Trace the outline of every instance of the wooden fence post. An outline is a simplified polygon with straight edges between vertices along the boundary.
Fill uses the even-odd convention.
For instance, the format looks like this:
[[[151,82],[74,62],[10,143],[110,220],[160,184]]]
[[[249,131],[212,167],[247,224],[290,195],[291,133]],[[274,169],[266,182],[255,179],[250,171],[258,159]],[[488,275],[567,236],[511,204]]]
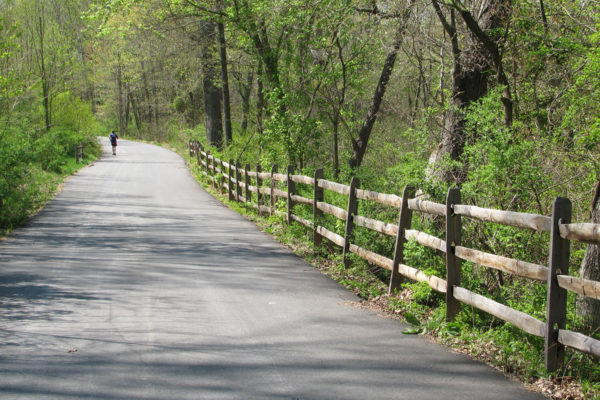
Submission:
[[[200,167],[201,168],[202,153],[204,150],[202,146],[202,145],[199,144],[199,148],[196,154],[196,157],[197,163]]]
[[[274,164],[272,168],[271,175],[271,188],[270,186],[271,191],[270,195],[271,209],[271,215],[275,214],[276,197],[274,192],[276,187],[277,186],[276,181],[274,178],[274,174],[278,173],[278,165]]]
[[[234,196],[234,190],[233,181],[234,177],[233,174],[234,164],[234,160],[230,158],[229,162],[228,177],[228,200],[230,201],[234,201],[235,197]]]
[[[395,290],[399,289],[404,280],[402,275],[399,272],[399,265],[404,262],[404,246],[406,242],[405,231],[411,227],[412,217],[412,211],[408,207],[408,200],[414,196],[415,190],[412,186],[406,185],[403,191],[399,215],[398,230],[396,238],[395,247],[392,270],[389,285],[388,293],[393,294]]]
[[[212,172],[212,180],[213,186],[216,190],[218,187],[216,176],[216,158],[213,154],[211,166]]]
[[[561,238],[559,230],[559,224],[567,224],[571,222],[571,211],[572,207],[569,199],[557,197],[554,201],[553,206],[550,248],[547,300],[547,318],[545,342],[545,365],[548,372],[555,371],[562,363],[564,359],[564,346],[558,342],[558,335],[559,329],[565,329],[566,321],[567,291],[558,285],[557,275],[568,275],[570,252],[570,240]]]
[[[350,191],[348,200],[347,215],[344,238],[343,258],[343,262],[346,268],[351,267],[350,262],[347,256],[349,252],[350,242],[353,237],[353,232],[354,224],[353,220],[358,211],[358,203],[356,195],[356,191],[360,184],[359,178],[353,177],[350,183]]]
[[[208,151],[206,151],[206,166],[205,164],[206,171],[206,175],[209,182],[210,184],[210,152]]]
[[[263,182],[261,176],[260,178],[261,171],[262,173],[262,168],[260,164],[257,164],[256,169],[257,174],[256,181],[256,185],[258,189],[257,191],[257,195],[258,215],[262,215],[261,209],[263,201],[263,197],[261,191],[262,184]]]
[[[321,247],[322,243],[322,236],[317,231],[318,224],[323,216],[323,212],[318,208],[318,202],[323,202],[324,198],[324,192],[323,188],[319,187],[318,184],[319,180],[324,178],[324,168],[320,168],[315,170],[314,177],[313,200],[313,245],[315,253]]]
[[[446,206],[446,276],[447,283],[446,300],[446,321],[452,321],[460,311],[460,302],[453,295],[454,286],[459,286],[461,278],[461,259],[455,255],[455,248],[461,244],[461,232],[462,226],[460,216],[455,214],[453,210],[453,205],[460,204],[461,198],[459,188],[450,188],[447,193]]]
[[[240,200],[241,189],[240,182],[240,171],[241,167],[240,162],[236,162],[236,167],[235,165],[236,172],[235,177],[236,175],[236,201],[239,202]]]
[[[75,146],[75,158],[77,165],[79,162],[79,149],[77,143]]]
[[[248,173],[250,169],[250,165],[249,164],[245,164],[244,170],[245,174],[244,180],[245,186],[246,212],[248,208],[248,206],[251,202],[251,193],[249,189],[250,181],[250,179]]]
[[[225,179],[224,177],[226,173],[225,170],[224,164],[224,160],[222,159],[221,158],[220,163],[221,176],[220,179],[220,193],[223,193],[225,184]]]
[[[288,224],[291,224],[294,204],[292,197],[295,193],[296,188],[295,183],[292,179],[292,175],[294,174],[294,167],[290,165],[287,168],[287,220]]]
[[[216,186],[215,165],[215,157],[213,154],[212,159],[212,161],[209,160],[209,164],[208,165],[210,173],[210,174],[212,177],[211,181],[214,189],[215,188],[216,190],[217,184]]]

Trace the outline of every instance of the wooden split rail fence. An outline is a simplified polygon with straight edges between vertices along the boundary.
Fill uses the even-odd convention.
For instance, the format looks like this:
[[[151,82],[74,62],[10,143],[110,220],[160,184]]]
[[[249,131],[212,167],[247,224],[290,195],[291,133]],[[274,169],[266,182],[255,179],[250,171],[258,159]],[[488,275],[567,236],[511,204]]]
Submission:
[[[360,189],[358,178],[353,178],[350,185],[324,180],[323,169],[317,169],[312,177],[294,174],[294,167],[288,166],[284,174],[278,171],[278,166],[274,165],[270,172],[262,172],[260,164],[253,172],[248,164],[243,167],[216,158],[195,142],[190,142],[190,158],[195,158],[210,182],[217,188],[228,193],[230,200],[246,203],[261,213],[281,215],[290,223],[297,222],[312,230],[314,245],[320,247],[323,237],[342,248],[344,263],[348,264],[347,254],[353,253],[373,264],[392,271],[388,291],[398,289],[405,278],[427,283],[433,290],[445,294],[447,320],[452,320],[460,310],[461,303],[480,309],[514,325],[528,333],[545,339],[545,363],[548,371],[555,371],[563,363],[565,345],[600,358],[600,341],[580,333],[566,330],[567,290],[600,301],[600,282],[569,276],[570,240],[600,245],[600,224],[582,223],[571,223],[571,202],[565,198],[555,198],[552,216],[488,209],[461,204],[460,191],[454,188],[449,190],[445,205],[415,198],[415,189],[407,185],[401,196],[381,193]],[[545,283],[548,288],[545,322],[460,286],[462,260]],[[550,243],[549,265],[545,266],[488,253],[461,246],[462,218],[549,233]],[[423,246],[436,250],[444,256],[446,261],[446,274],[444,278],[425,274],[422,270],[404,263],[403,251],[407,240],[413,240]],[[396,238],[393,260],[352,243],[352,232],[356,225]],[[392,224],[362,216],[357,213],[359,199],[399,208],[398,224]],[[411,228],[412,216],[414,212],[446,218],[445,235],[443,239]],[[345,233],[343,237],[318,224],[325,212],[345,222]],[[349,197],[346,210],[324,202],[324,189]],[[294,207],[301,204],[313,206],[313,221],[294,215]],[[312,186],[313,199],[297,195],[296,184]],[[287,205],[285,213],[276,207],[277,199],[285,199]],[[282,190],[279,183],[287,184],[287,190]]]

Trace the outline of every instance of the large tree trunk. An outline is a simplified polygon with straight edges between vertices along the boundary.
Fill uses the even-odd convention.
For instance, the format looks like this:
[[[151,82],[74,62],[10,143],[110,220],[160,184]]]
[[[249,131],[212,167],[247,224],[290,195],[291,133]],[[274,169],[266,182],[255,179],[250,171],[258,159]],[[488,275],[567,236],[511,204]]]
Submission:
[[[218,60],[216,59],[217,51],[216,30],[215,24],[211,21],[202,21],[200,24],[201,37],[206,38],[202,50],[203,87],[204,97],[205,126],[208,143],[221,149],[223,144],[223,137],[222,116],[221,112],[222,106],[222,89],[216,84],[220,81]]]
[[[504,124],[508,127],[512,125],[513,119],[513,102],[510,89],[510,83],[503,67],[501,50],[499,44],[500,40],[496,31],[500,28],[506,25],[512,9],[512,5],[511,0],[483,0],[480,8],[479,15],[475,16],[465,8],[461,6],[456,7],[469,30],[473,40],[477,42],[479,52],[485,55],[488,64],[496,73],[497,84],[502,87],[502,100],[504,111]]]
[[[590,332],[597,332],[600,326],[600,301],[582,296],[577,299],[577,313],[582,316]],[[600,245],[588,244],[582,263],[580,274],[581,278],[598,281],[600,281]],[[600,180],[596,185],[591,207],[591,222],[596,224],[600,223]]]
[[[487,85],[486,68],[482,68],[480,63],[465,65],[460,61],[455,61],[452,76],[452,86],[449,107],[445,114],[440,143],[429,159],[430,175],[444,182],[459,184],[466,180],[466,171],[455,169],[442,168],[445,159],[458,160],[462,154],[465,143],[465,109],[471,104],[484,96],[487,92]]]
[[[480,13],[477,17],[476,28],[473,24],[474,17],[466,11],[461,9],[461,14],[465,20],[469,21],[472,34],[466,41],[464,49],[460,49],[454,14],[454,9],[450,9],[450,20],[446,19],[439,5],[437,0],[431,0],[434,8],[444,28],[451,38],[453,57],[452,83],[448,109],[445,115],[440,141],[437,148],[430,157],[428,177],[441,181],[459,185],[466,180],[467,171],[463,169],[447,168],[445,160],[459,160],[465,145],[465,112],[468,106],[485,96],[488,91],[488,78],[491,69],[497,69],[497,76],[500,84],[504,84],[505,78],[497,50],[492,57],[490,48],[496,43],[483,43],[483,38],[489,39],[487,32],[497,29],[505,23],[504,19],[499,17],[498,9],[506,7],[506,0],[486,0],[486,6],[479,7]],[[505,107],[505,124],[510,125],[512,121],[512,102],[510,98],[510,91],[506,87],[503,98],[503,103]]]

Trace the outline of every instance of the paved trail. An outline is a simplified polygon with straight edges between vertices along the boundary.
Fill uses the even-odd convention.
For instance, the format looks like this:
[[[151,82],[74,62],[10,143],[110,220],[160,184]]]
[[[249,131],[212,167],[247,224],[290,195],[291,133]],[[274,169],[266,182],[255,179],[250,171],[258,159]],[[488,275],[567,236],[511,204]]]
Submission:
[[[180,156],[158,147],[121,140],[116,157],[110,155],[107,142],[103,158],[68,181],[63,191],[31,222],[0,243],[0,399],[418,399],[541,399],[487,367],[452,353],[420,337],[400,333],[406,328],[399,323],[349,305],[357,299],[282,247],[251,224],[210,197],[192,180]]]

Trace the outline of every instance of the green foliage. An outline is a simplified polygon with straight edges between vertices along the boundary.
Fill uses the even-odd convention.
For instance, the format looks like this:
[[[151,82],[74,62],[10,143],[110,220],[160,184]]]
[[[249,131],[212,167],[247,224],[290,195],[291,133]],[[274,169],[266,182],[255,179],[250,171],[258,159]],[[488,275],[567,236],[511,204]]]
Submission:
[[[6,115],[10,110],[11,104],[17,96],[21,94],[23,89],[16,70],[10,67],[9,61],[19,49],[18,37],[20,33],[16,25],[9,26],[5,22],[4,18],[0,15],[0,105],[0,115]]]
[[[548,203],[542,196],[546,188],[552,186],[551,179],[540,167],[545,161],[544,154],[540,153],[537,141],[519,135],[519,124],[509,128],[504,127],[502,123],[503,114],[500,93],[498,89],[491,92],[479,102],[473,105],[467,114],[468,143],[464,150],[464,164],[463,169],[468,170],[468,177],[462,188],[463,202],[498,208],[534,212],[544,214]]]
[[[8,118],[0,119],[0,125],[6,128],[0,132],[0,168],[4,179],[0,180],[0,198],[2,202],[0,209],[0,230],[4,231],[18,225],[50,199],[64,175],[72,173],[84,164],[76,165],[74,158],[76,144],[83,144],[86,156],[84,163],[89,162],[99,155],[100,149],[95,137],[97,134],[104,133],[96,122],[89,106],[69,93],[56,95],[55,110],[55,126],[48,132],[38,127],[43,123],[40,113],[31,112],[25,115],[26,107],[17,110],[12,116],[15,122],[10,123]],[[33,112],[40,109],[32,107]]]
[[[598,47],[600,40],[600,33],[595,33],[589,36],[590,48],[584,57],[581,73],[577,75],[575,83],[569,92],[569,107],[565,113],[562,125],[563,133],[562,142],[586,158],[591,171],[597,177],[600,170],[599,160],[596,155],[600,144],[600,104],[598,100],[600,93],[600,51]]]
[[[53,102],[53,121],[55,126],[59,126],[63,128],[71,131],[78,136],[81,141],[100,131],[99,127],[97,123],[90,104],[73,95],[71,92],[64,92],[57,95]]]

